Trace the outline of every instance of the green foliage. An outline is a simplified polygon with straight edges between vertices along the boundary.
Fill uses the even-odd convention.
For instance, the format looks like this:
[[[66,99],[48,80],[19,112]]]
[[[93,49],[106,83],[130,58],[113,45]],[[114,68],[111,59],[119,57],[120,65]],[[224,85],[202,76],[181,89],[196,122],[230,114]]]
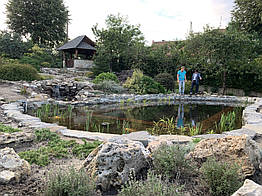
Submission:
[[[2,65],[0,65],[0,79],[14,81],[18,81],[23,80],[28,81],[39,80],[40,78],[39,74],[38,74],[36,69],[29,65],[21,64],[20,64],[16,62],[13,62]]]
[[[38,129],[36,130],[35,131],[36,141],[40,142],[43,141],[48,141],[59,140],[59,136],[54,132],[52,132],[48,129]]]
[[[131,67],[139,62],[139,48],[144,46],[144,38],[140,30],[138,25],[133,25],[129,24],[127,18],[123,17],[119,15],[109,15],[106,20],[106,28],[99,29],[97,24],[91,29],[96,37],[97,48],[97,52],[94,60],[95,66],[93,70],[94,74],[96,75],[102,72],[106,72],[111,71],[118,72],[122,70],[126,70],[131,68]]]
[[[237,88],[241,87],[245,89],[249,89],[250,85],[245,81],[252,81],[257,80],[255,71],[259,71],[253,69],[252,61],[249,59],[254,59],[258,56],[256,52],[259,46],[259,40],[255,36],[245,33],[239,32],[233,29],[229,29],[225,31],[222,31],[218,29],[212,29],[207,27],[204,33],[191,34],[189,38],[186,42],[185,48],[185,52],[189,58],[195,61],[197,61],[202,64],[194,67],[200,69],[201,69],[201,74],[203,78],[203,83],[212,86],[222,87],[225,91],[226,86],[227,87]]]
[[[15,33],[13,34],[11,34],[7,32],[1,32],[0,30],[0,56],[4,56],[4,57],[16,59],[16,58],[20,58],[24,55],[23,54],[27,52],[30,46],[30,42],[23,42],[22,37]]]
[[[126,89],[122,87],[122,86],[118,84],[113,81],[109,80],[105,80],[105,81],[98,83],[100,84],[96,84],[92,87],[97,90],[102,90],[103,92],[110,93],[118,93],[116,94],[122,93],[126,91]]]
[[[242,186],[242,178],[239,174],[239,166],[230,164],[225,162],[219,162],[214,159],[209,159],[202,165],[201,169],[204,179],[204,181],[208,187],[210,192],[213,196],[229,196],[231,195]]]
[[[236,0],[234,1],[235,5],[234,8],[232,12],[233,17],[232,20],[232,25],[237,28],[241,30],[243,30],[252,33],[256,32],[260,35],[262,35],[262,22],[261,18],[262,6],[262,2],[259,0]]]
[[[225,113],[222,114],[220,120],[218,124],[216,124],[216,130],[221,133],[226,131],[230,131],[234,129],[235,129],[236,123],[236,115],[235,111],[231,111],[233,112],[229,112],[225,114]]]
[[[193,138],[193,143],[196,144],[200,142],[201,140],[201,138]]]
[[[151,47],[145,47],[142,49],[140,49],[139,56],[140,61],[132,67],[142,70],[146,75],[153,77],[161,73],[169,73],[174,76],[176,76],[177,69],[178,65],[183,64],[181,63],[186,63],[187,59],[184,54],[183,49],[184,45],[184,41],[172,41],[162,45],[153,44]]]
[[[106,72],[108,73],[102,73],[97,76],[96,77],[93,81],[95,84],[101,83],[101,82],[110,80],[115,82],[118,83],[119,83],[117,76],[113,73]]]
[[[85,140],[83,140],[84,144],[75,144],[72,149],[72,153],[77,156],[77,157],[81,159],[85,159],[91,152],[101,144],[101,142],[97,141],[92,142],[88,142]]]
[[[166,91],[164,87],[160,84],[159,83],[154,81],[151,77],[143,75],[143,73],[139,70],[134,70],[132,77],[127,79],[127,80],[124,85],[124,87],[128,88],[130,91],[139,94],[152,94],[165,93]]]
[[[129,180],[122,188],[118,196],[176,196],[181,195],[179,192],[180,187],[177,187],[173,184],[161,180],[161,176],[156,175],[152,172],[148,172],[147,179],[144,181],[136,181],[134,178]]]
[[[189,126],[188,129],[189,135],[192,136],[199,135],[200,134],[202,130],[202,126],[198,124],[195,126]]]
[[[40,147],[39,149],[26,151],[24,152],[20,152],[19,155],[22,158],[26,160],[31,164],[34,163],[41,166],[45,166],[49,164],[52,158],[65,158],[73,155],[81,159],[83,159],[87,157],[91,151],[101,144],[102,143],[97,141],[93,142],[88,142],[84,141],[83,140],[84,144],[79,144],[74,140],[67,141],[65,140],[60,139],[60,138],[56,133],[52,132],[48,129],[41,129],[35,131],[36,139],[36,141],[40,142],[47,141],[47,146]]]
[[[90,196],[97,195],[96,192],[96,187],[94,182],[87,173],[83,169],[79,170],[79,171],[73,168],[72,168],[64,170],[65,169],[59,169],[58,171],[54,171],[49,174],[46,185],[44,189],[44,195],[47,196]]]
[[[0,132],[8,133],[21,132],[22,130],[15,128],[13,128],[9,126],[3,125],[1,122],[0,124]]]
[[[9,28],[13,31],[19,34],[28,37],[29,35],[34,44],[42,44],[46,46],[53,46],[58,44],[65,40],[66,36],[65,30],[66,24],[68,20],[68,11],[64,4],[63,0],[37,0],[39,1],[31,0],[8,0],[6,5],[7,15],[7,23]]]
[[[154,122],[152,130],[151,129],[152,134],[156,135],[165,134],[173,134],[177,132],[176,123],[175,118],[173,117],[169,118],[161,118],[159,121],[155,122]]]
[[[160,84],[168,90],[169,90],[173,91],[174,89],[174,85],[175,83],[174,78],[171,74],[167,73],[162,73],[158,74],[155,78],[156,82],[160,83]]]
[[[34,45],[29,51],[29,52],[24,54],[24,56],[20,59],[19,60],[20,63],[25,64],[29,64],[36,68],[38,70],[40,70],[41,67],[61,67],[62,65],[61,59],[58,54],[53,53],[52,49],[42,48],[37,45]]]
[[[166,145],[161,145],[157,150],[153,152],[152,157],[153,161],[153,165],[154,171],[158,174],[164,175],[166,177],[171,180],[179,179],[180,180],[187,180],[194,175],[195,175],[196,172],[193,166],[193,163],[189,160],[185,159],[185,156],[189,149],[183,146],[179,145],[174,145],[170,146]]]

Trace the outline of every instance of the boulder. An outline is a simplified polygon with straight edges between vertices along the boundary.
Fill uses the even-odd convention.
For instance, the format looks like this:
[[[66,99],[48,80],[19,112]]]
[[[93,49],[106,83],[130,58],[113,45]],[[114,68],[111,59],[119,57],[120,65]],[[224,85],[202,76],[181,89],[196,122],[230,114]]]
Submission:
[[[3,148],[5,149],[0,149],[0,184],[5,184],[13,182],[19,182],[25,177],[29,175],[30,175],[31,168],[29,163],[18,156],[12,148]]]
[[[124,184],[128,179],[131,171],[137,174],[147,168],[148,168],[149,156],[149,151],[145,149],[145,148],[141,142],[128,140],[129,139],[117,137],[111,139],[107,142],[101,145],[91,153],[84,162],[83,166],[90,175],[96,180],[97,186],[101,188],[103,191],[107,191],[113,188],[116,188]]]
[[[262,194],[262,186],[258,184],[257,184],[251,180],[247,179],[246,179],[242,187],[233,194],[232,196],[261,196]]]
[[[261,163],[262,159],[260,150],[256,142],[246,135],[240,136],[229,136],[222,138],[206,139],[201,141],[195,146],[194,150],[190,152],[187,156],[187,158],[191,158],[201,164],[206,161],[207,158],[213,156],[219,161],[237,163],[241,168],[242,174],[245,176],[252,176],[256,170],[261,170]]]

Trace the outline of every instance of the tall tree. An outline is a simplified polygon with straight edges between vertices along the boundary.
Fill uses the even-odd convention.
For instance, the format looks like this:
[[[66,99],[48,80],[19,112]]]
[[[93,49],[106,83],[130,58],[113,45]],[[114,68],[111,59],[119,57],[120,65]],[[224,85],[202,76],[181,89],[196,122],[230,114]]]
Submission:
[[[232,22],[233,25],[241,30],[244,30],[251,33],[255,32],[262,36],[262,1],[260,0],[235,0],[235,5],[231,15],[233,15]]]
[[[210,76],[206,76],[205,78],[218,82],[221,81],[223,90],[224,93],[227,86],[227,83],[231,80],[230,76],[236,76],[238,77],[242,75],[244,70],[247,70],[246,67],[250,67],[252,70],[250,62],[257,57],[256,48],[260,41],[256,39],[251,35],[233,30],[227,31],[222,31],[218,29],[213,29],[207,28],[204,33],[192,34],[188,40],[185,49],[193,58],[197,58],[203,65],[202,69],[210,70],[209,71]],[[238,78],[234,78],[235,81]]]
[[[142,33],[139,28],[139,25],[131,25],[126,18],[119,15],[109,15],[106,20],[106,28],[99,29],[97,24],[92,28],[93,32],[96,37],[97,50],[97,54],[95,57],[95,65],[96,63],[95,72],[96,74],[100,72],[107,71],[120,71],[124,69],[130,69],[133,65],[139,61],[139,59],[137,59],[138,53],[139,48],[144,46],[144,38]]]
[[[66,36],[66,24],[68,20],[68,11],[64,4],[63,0],[9,0],[6,6],[7,14],[7,23],[9,28],[16,33],[32,39],[33,43],[41,45],[49,46],[53,46],[65,40]]]
[[[28,51],[31,46],[31,43],[29,42],[24,42],[21,37],[21,36],[15,33],[14,34],[6,32],[7,31],[0,31],[0,56],[2,56],[10,58],[20,58]]]

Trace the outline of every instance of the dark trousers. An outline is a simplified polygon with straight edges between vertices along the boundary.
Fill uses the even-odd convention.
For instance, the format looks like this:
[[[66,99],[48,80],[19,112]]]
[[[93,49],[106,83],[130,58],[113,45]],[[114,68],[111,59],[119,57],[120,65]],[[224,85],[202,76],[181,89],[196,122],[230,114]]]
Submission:
[[[196,86],[195,89],[196,87],[195,92],[196,93],[198,93],[199,86],[199,82],[198,82],[195,80],[193,80],[191,86],[191,88],[190,93],[192,93],[194,86]]]

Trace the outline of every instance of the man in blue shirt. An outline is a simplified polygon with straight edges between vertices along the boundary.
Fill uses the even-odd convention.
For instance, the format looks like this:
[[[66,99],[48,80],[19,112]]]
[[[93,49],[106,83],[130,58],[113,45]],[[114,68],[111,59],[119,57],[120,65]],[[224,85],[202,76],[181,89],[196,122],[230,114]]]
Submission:
[[[178,71],[177,76],[177,81],[179,84],[179,93],[180,95],[184,95],[185,85],[186,80],[187,82],[186,77],[186,73],[184,65],[183,67],[182,65],[181,70]]]

